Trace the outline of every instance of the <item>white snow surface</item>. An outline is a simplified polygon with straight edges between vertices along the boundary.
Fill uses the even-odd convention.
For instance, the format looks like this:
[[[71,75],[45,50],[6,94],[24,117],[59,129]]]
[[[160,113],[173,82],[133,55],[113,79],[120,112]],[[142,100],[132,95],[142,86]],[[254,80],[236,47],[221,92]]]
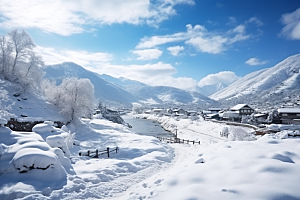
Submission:
[[[299,89],[300,71],[300,54],[296,54],[298,55],[291,56],[287,58],[273,67],[253,72],[240,79],[239,79],[227,87],[211,95],[210,98],[215,100],[230,99],[236,97],[253,94],[262,96],[267,90],[269,94],[277,94],[285,90],[290,89]]]
[[[25,93],[19,89],[18,90],[18,85],[5,80],[0,79],[0,96],[1,98],[1,93],[5,95],[6,99],[4,100],[0,98],[0,106],[4,106],[8,108],[3,109],[9,111],[5,117],[7,121],[10,118],[16,118],[19,122],[26,121],[42,121],[46,120],[59,121],[63,121],[63,116],[59,112],[58,108],[48,102],[46,98],[42,95],[38,93],[34,93],[29,91]]]
[[[82,124],[68,126],[68,130],[76,133],[76,139],[80,145],[70,149],[71,154],[69,164],[59,148],[51,148],[38,133],[28,132],[12,132],[7,128],[0,128],[0,142],[3,152],[0,158],[0,199],[117,199],[121,200],[128,199],[218,199],[300,199],[300,139],[296,137],[285,137],[281,139],[275,135],[266,135],[253,141],[230,141],[219,135],[223,128],[228,127],[228,133],[244,133],[251,134],[252,129],[215,123],[201,119],[160,117],[152,115],[135,115],[160,122],[163,127],[173,132],[177,129],[178,137],[191,140],[200,140],[202,145],[184,144],[170,144],[164,143],[153,137],[138,135],[130,131],[130,129],[122,125],[113,123],[104,119],[83,120]],[[25,173],[20,173],[10,162],[18,151],[27,148],[34,153],[45,151],[44,157],[48,155],[55,160],[49,159],[43,166],[52,163],[53,167],[45,170],[37,169],[32,169]],[[108,147],[112,148],[119,146],[119,153],[111,153],[110,158],[103,154],[98,158],[91,158],[77,155],[80,150],[96,149],[103,150]],[[59,135],[60,131],[54,128],[53,135]],[[31,149],[36,147],[38,151]]]

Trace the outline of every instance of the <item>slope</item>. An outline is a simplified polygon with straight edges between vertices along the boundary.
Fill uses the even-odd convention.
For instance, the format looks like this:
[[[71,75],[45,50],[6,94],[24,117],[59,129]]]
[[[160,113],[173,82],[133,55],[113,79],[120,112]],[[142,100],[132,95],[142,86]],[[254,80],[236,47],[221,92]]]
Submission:
[[[250,97],[262,100],[263,99],[267,99],[271,96],[282,94],[288,95],[292,94],[300,89],[300,54],[296,54],[298,55],[291,56],[271,68],[263,69],[249,74],[233,83],[226,88],[210,96],[213,100],[229,100],[234,98],[237,99],[249,98]]]
[[[25,93],[20,93],[20,91],[17,84],[6,81],[0,79],[0,115],[8,119],[11,118],[15,118],[19,121],[43,121],[47,120],[58,121],[62,121],[63,119],[62,115],[59,114],[59,110],[52,104],[47,101],[43,96],[43,95],[36,92],[31,92],[29,91]]]

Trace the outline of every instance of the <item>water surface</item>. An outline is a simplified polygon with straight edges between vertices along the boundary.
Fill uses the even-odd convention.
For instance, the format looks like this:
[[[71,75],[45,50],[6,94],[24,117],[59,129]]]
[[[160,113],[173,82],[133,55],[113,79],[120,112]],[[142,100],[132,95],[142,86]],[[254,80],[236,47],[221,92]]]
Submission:
[[[133,116],[129,115],[122,115],[122,118],[128,123],[132,126],[132,131],[140,135],[154,136],[165,137],[174,137],[174,134],[164,130],[160,125],[160,124],[154,121],[149,120],[145,119],[134,118]]]

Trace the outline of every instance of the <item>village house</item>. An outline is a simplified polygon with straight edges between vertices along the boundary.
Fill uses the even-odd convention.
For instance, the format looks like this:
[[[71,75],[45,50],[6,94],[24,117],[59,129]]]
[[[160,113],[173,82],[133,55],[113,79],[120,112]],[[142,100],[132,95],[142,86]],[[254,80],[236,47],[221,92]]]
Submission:
[[[176,116],[184,115],[187,113],[182,109],[175,109],[174,108],[173,113],[175,113]]]
[[[254,113],[254,109],[253,109],[249,106],[246,104],[237,104],[237,105],[231,108],[230,109],[230,110],[223,113],[222,119],[225,120],[240,122],[241,122],[243,114],[244,115],[252,115],[250,114]]]
[[[239,113],[239,115],[252,115],[250,114],[254,113],[254,109],[253,109],[249,106],[246,104],[237,104],[237,105],[231,108],[230,111]]]
[[[156,108],[152,110],[152,113],[157,114],[165,112],[163,111],[165,110],[160,108]]]
[[[186,111],[186,115],[189,116],[196,116],[197,115],[197,111]]]
[[[209,108],[208,110],[212,113],[218,113],[223,109],[219,108]]]
[[[300,126],[300,108],[294,107],[296,108],[282,108],[278,109],[278,116],[279,114],[280,122],[283,124],[299,124]]]

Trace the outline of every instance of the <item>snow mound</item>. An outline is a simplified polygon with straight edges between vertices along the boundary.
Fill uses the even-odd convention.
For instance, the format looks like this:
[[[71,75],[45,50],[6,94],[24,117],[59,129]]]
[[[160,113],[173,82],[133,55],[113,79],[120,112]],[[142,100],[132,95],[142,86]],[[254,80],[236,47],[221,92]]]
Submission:
[[[57,164],[57,158],[55,154],[53,152],[49,151],[44,151],[40,149],[36,148],[25,148],[18,151],[17,151],[12,160],[12,162],[14,165],[16,169],[18,169],[21,173],[26,172],[32,169],[46,169]]]
[[[59,135],[55,135],[53,136],[49,136],[46,138],[46,142],[53,148],[57,147],[57,148],[61,149],[64,153],[66,157],[70,157],[70,152],[66,144],[65,139],[63,136]]]
[[[32,131],[38,133],[38,134],[42,134],[46,132],[54,132],[54,130],[52,126],[52,125],[46,123],[44,124],[39,124],[35,125],[32,129]]]
[[[5,126],[3,125],[7,124],[7,120],[3,118],[0,118],[0,126]]]

